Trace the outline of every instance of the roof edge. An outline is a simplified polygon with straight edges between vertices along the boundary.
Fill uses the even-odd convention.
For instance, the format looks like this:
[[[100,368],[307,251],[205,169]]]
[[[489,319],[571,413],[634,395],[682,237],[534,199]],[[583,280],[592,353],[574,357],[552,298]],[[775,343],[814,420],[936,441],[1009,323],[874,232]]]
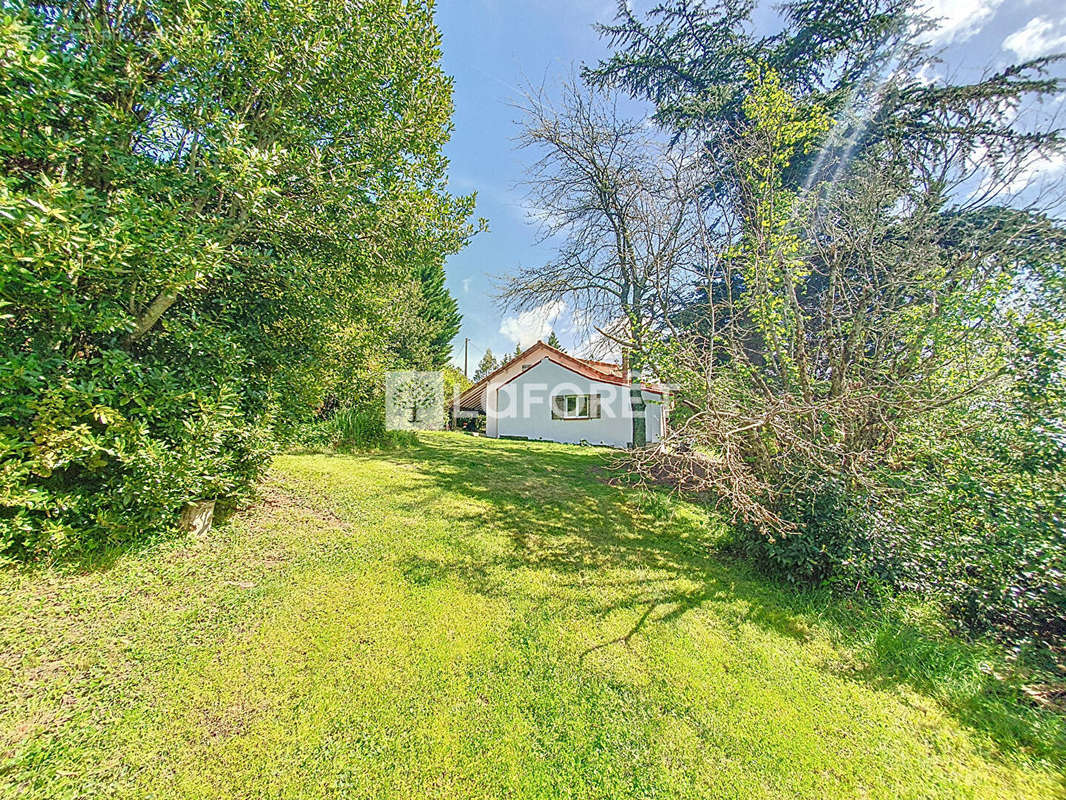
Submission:
[[[573,356],[540,340],[538,341],[472,385],[459,396],[457,403],[462,408],[464,398],[479,391],[498,375],[502,373],[516,361],[524,358],[535,350],[543,348],[550,356],[554,355],[560,357],[565,362],[570,362],[581,368],[576,372],[590,372],[594,375],[584,375],[592,379],[615,385],[629,385],[630,381],[625,378],[608,374],[596,368],[593,364],[616,366],[607,362],[593,362]],[[665,395],[665,390],[660,386],[641,382],[642,390]],[[569,368],[567,364],[553,358],[552,360],[565,368]]]

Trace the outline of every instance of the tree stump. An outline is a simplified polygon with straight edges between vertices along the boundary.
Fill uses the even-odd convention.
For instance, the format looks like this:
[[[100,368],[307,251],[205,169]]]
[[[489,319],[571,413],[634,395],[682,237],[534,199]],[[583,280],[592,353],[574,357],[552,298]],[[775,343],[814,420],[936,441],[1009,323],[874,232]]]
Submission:
[[[180,528],[195,535],[200,535],[209,531],[212,526],[215,500],[193,501],[184,506],[180,520]]]

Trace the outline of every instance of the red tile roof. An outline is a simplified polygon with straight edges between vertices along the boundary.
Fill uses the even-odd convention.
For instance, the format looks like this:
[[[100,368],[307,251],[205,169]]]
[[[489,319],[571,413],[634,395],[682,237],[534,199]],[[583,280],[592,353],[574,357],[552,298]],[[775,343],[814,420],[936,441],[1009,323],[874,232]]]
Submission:
[[[631,382],[622,372],[621,364],[581,359],[570,355],[541,341],[539,341],[486,376],[462,393],[458,401],[460,408],[471,410],[485,410],[485,391],[495,378],[508,369],[520,365],[525,361],[529,367],[539,362],[540,358],[530,362],[527,358],[543,352],[541,358],[546,357],[558,364],[590,379],[615,385],[626,386]],[[654,384],[644,383],[642,388],[646,391],[662,394],[666,393],[664,387]]]

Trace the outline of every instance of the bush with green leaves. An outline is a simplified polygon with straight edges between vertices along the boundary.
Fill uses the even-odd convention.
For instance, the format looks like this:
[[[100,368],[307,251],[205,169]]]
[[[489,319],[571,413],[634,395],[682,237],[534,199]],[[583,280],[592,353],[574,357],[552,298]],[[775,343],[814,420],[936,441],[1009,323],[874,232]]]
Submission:
[[[807,585],[829,582],[844,577],[841,573],[848,572],[845,579],[869,572],[869,579],[884,569],[871,570],[872,556],[868,531],[869,517],[837,478],[808,474],[805,485],[788,496],[787,505],[776,510],[796,527],[792,530],[770,533],[740,521],[734,527],[728,545],[737,553],[749,559],[766,571],[780,576],[791,583]]]
[[[1029,370],[1000,385],[1000,392],[960,408],[946,409],[936,424],[906,432],[915,456],[898,477],[902,490],[885,506],[877,533],[881,547],[895,555],[899,588],[941,600],[951,616],[972,632],[993,631],[1014,642],[1033,640],[1049,643],[1066,642],[1066,415],[1062,410],[1066,348],[1045,365],[1043,378]]]
[[[801,486],[781,498],[778,513],[794,525],[792,532],[770,534],[742,522],[735,527],[729,546],[765,571],[791,583],[827,585],[842,592],[877,598],[902,592],[937,604],[962,632],[979,635],[989,632],[1016,645],[1055,646],[1066,639],[1066,425],[1061,412],[1061,365],[1048,364],[1049,381],[1022,374],[1000,382],[998,393],[960,407],[946,408],[926,424],[903,430],[895,448],[898,463],[881,478],[879,491],[858,491],[834,477],[807,476]]]
[[[23,557],[96,550],[165,530],[186,501],[240,495],[260,476],[278,433],[311,418],[345,364],[381,359],[379,366],[431,366],[456,323],[455,309],[440,281],[443,258],[466,242],[472,199],[448,195],[442,149],[450,131],[450,81],[442,74],[431,3],[373,0],[369,3],[136,0],[130,3],[19,4],[0,16],[0,353],[0,554]],[[400,324],[387,324],[382,309],[413,292],[422,298]],[[423,339],[431,343],[421,351],[407,345]]]

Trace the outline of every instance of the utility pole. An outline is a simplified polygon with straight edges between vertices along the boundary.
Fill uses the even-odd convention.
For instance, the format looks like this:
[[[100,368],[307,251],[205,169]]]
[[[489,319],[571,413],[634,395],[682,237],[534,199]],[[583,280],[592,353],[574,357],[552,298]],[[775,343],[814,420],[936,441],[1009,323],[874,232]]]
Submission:
[[[467,336],[464,342],[464,376],[469,378],[468,369],[468,348],[470,340]]]

